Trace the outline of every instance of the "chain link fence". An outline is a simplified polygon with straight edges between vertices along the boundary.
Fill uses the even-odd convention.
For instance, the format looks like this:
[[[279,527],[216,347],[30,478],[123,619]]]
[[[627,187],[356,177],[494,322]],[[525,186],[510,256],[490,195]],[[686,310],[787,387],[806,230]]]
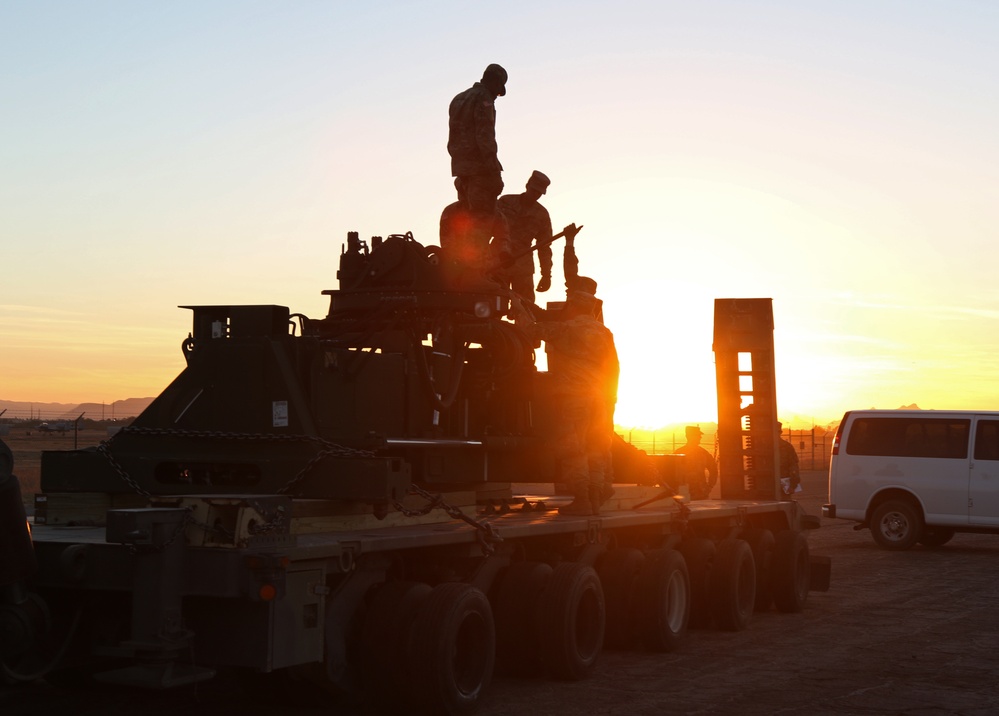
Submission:
[[[781,436],[793,446],[798,456],[800,470],[828,470],[834,432],[818,427],[807,429],[784,430]],[[618,433],[627,442],[651,455],[672,454],[686,443],[685,430],[642,431],[618,429]],[[701,441],[702,446],[717,457],[717,433],[708,428],[702,428],[703,433]]]

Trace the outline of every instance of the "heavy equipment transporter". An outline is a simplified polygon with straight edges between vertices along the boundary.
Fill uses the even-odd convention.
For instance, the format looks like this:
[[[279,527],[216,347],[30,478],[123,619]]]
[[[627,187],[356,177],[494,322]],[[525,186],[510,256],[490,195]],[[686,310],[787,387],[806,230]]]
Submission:
[[[44,452],[34,523],[27,525],[9,450],[0,450],[0,676],[10,682],[69,674],[135,686],[166,688],[208,679],[224,668],[304,688],[359,694],[385,710],[414,707],[436,714],[473,710],[497,670],[572,680],[585,678],[604,648],[675,650],[691,627],[745,628],[755,610],[801,610],[810,589],[828,588],[828,560],[810,556],[805,532],[819,523],[782,494],[778,473],[771,300],[716,300],[714,345],[718,382],[720,498],[693,502],[678,497],[677,456],[649,456],[618,441],[614,450],[615,495],[596,516],[559,515],[558,468],[551,446],[560,408],[548,374],[534,368],[534,345],[508,320],[510,293],[489,281],[451,286],[439,251],[399,234],[367,243],[350,233],[326,317],[316,320],[275,305],[193,306],[193,329],[182,345],[188,366],[132,424],[94,449]]]

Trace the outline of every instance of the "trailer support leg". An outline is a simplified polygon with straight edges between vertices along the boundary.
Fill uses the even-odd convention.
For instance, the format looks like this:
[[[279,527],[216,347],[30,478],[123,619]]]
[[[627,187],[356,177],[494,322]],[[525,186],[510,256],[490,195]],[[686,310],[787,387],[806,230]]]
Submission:
[[[131,638],[120,645],[122,651],[138,660],[136,665],[99,674],[94,677],[104,682],[158,689],[168,688],[210,679],[215,675],[214,670],[178,662],[192,652],[193,633],[185,628],[182,616],[182,596],[186,547],[183,533],[189,512],[181,508],[110,510],[107,517],[107,541],[127,544],[134,557],[131,626]]]

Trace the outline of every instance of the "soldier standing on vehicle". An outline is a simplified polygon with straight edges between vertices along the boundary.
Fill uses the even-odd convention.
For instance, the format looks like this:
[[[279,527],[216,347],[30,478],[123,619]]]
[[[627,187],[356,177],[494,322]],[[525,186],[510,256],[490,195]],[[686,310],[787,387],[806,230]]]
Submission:
[[[550,288],[552,267],[552,226],[549,212],[538,200],[545,194],[550,183],[549,177],[535,170],[526,184],[526,191],[520,194],[507,194],[498,199],[498,208],[509,226],[510,238],[510,250],[513,255],[523,254],[502,272],[502,277],[514,292],[531,302],[535,302],[534,272],[535,268],[533,253],[529,251],[532,245],[536,245],[541,274],[536,291],[545,292]]]
[[[718,475],[717,465],[713,456],[700,445],[704,433],[698,426],[688,425],[685,429],[686,444],[675,450],[674,454],[683,456],[681,471],[689,490],[691,499],[696,500],[707,499],[717,481]]]
[[[536,321],[522,301],[516,299],[513,305],[514,317],[530,339],[546,341],[550,372],[555,386],[553,394],[560,409],[559,435],[555,448],[561,472],[561,481],[571,484],[574,500],[559,510],[561,514],[578,515],[598,514],[600,507],[613,493],[609,468],[609,457],[619,372],[619,364],[612,332],[597,319],[596,281],[587,277],[577,277],[573,288],[567,291],[566,302],[558,317]]]
[[[455,281],[462,282],[482,276],[490,265],[490,259],[509,255],[509,230],[505,220],[499,212],[495,213],[492,227],[488,233],[475,231],[475,220],[468,206],[463,180],[459,177],[454,180],[459,199],[445,207],[441,215],[439,234],[440,244],[450,268],[456,269],[454,276]],[[490,241],[489,236],[495,237]]]
[[[452,176],[460,178],[468,207],[474,222],[473,230],[483,235],[487,244],[494,226],[497,209],[497,199],[503,188],[495,131],[495,99],[506,94],[505,86],[508,76],[506,70],[498,64],[489,64],[484,72],[481,81],[455,96],[449,105],[449,128],[448,151],[451,157]]]

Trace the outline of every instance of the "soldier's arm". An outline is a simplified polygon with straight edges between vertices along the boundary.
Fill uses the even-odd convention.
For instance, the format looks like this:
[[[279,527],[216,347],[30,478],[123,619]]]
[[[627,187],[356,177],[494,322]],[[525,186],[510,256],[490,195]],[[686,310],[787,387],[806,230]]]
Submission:
[[[575,253],[573,241],[567,238],[563,251],[563,271],[565,279],[566,288],[569,289],[578,277],[578,259]]]
[[[718,476],[718,468],[717,463],[713,455],[709,452],[705,450],[707,457],[706,462],[709,474],[709,482],[712,487],[717,482]]]
[[[542,276],[551,277],[553,263],[553,254],[551,246],[553,234],[550,216],[548,210],[541,206],[541,219],[539,231],[535,237],[535,242],[539,247],[538,252],[539,265]]]
[[[554,320],[542,309],[532,304],[530,312],[525,316],[519,312],[515,316],[518,325],[531,340],[543,340],[549,343],[558,343],[566,337],[569,329],[563,321]],[[539,315],[530,315],[534,313]]]

